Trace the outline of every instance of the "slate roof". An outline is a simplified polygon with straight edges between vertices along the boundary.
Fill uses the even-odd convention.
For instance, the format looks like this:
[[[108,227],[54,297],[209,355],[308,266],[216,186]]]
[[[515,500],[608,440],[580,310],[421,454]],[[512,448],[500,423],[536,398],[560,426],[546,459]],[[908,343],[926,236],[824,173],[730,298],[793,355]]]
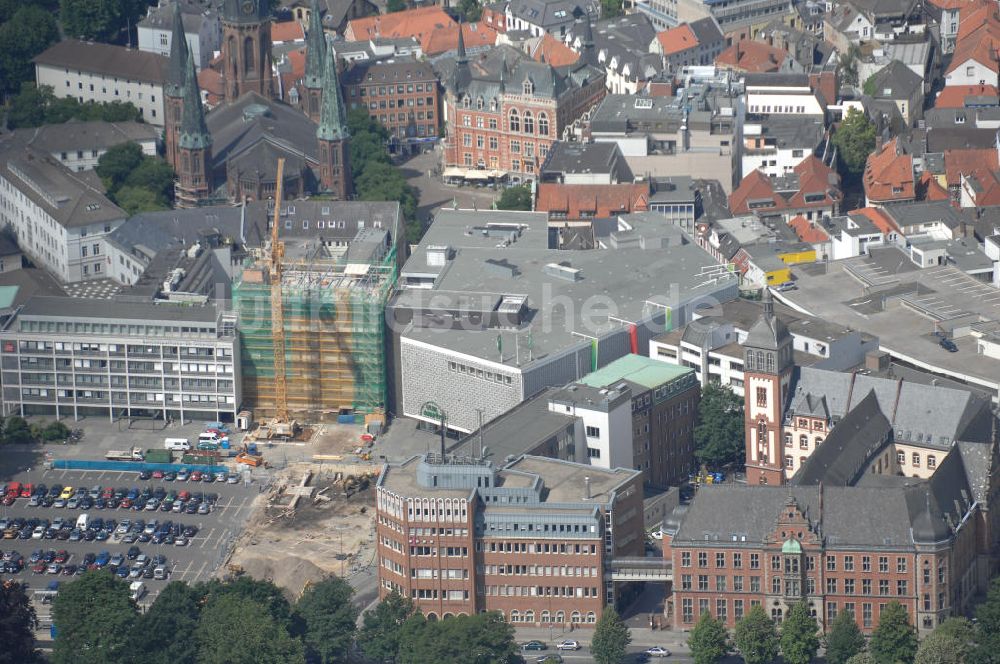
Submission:
[[[64,68],[100,74],[107,76],[162,85],[167,81],[169,59],[161,55],[98,42],[86,42],[73,39],[66,39],[51,46],[33,59],[34,63],[60,68]]]
[[[861,374],[844,373],[809,367],[800,367],[793,378],[785,419],[812,412],[813,404],[806,399],[824,397],[832,422],[841,421],[869,392],[874,392],[881,410],[895,430],[894,439],[898,442],[913,443],[947,450],[955,440],[983,441],[990,435],[989,418],[989,403],[969,391]]]
[[[890,64],[874,74],[872,78],[872,96],[877,99],[908,100],[923,86],[923,80],[907,66],[894,59]]]
[[[833,429],[790,480],[792,484],[800,486],[817,485],[821,482],[829,486],[852,486],[866,469],[868,464],[891,439],[892,426],[881,410],[876,394],[872,389]]]
[[[646,14],[638,13],[600,21],[592,26],[594,50],[600,65],[624,76],[627,69],[629,79],[643,81],[651,79],[662,70],[662,61],[659,55],[649,52],[649,47],[657,36],[656,31]],[[566,39],[568,44],[576,50],[580,50],[584,41],[587,25],[585,21],[575,22]]]
[[[526,22],[543,27],[547,32],[553,28],[570,23],[587,12],[587,5],[573,0],[511,0],[508,5],[508,9],[512,16],[521,18]]]
[[[68,152],[80,150],[103,150],[125,142],[149,142],[158,140],[159,132],[154,126],[145,123],[133,122],[71,121],[66,123],[45,125],[33,128],[18,129],[4,136],[1,140],[32,147],[51,154],[64,151]]]

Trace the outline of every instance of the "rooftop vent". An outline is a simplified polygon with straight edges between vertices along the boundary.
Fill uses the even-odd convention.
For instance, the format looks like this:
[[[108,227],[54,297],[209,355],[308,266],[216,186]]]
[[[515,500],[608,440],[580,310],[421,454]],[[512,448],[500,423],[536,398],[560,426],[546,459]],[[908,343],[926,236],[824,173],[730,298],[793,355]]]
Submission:
[[[543,273],[566,281],[574,282],[583,281],[582,271],[571,266],[569,262],[564,262],[558,263],[550,263],[545,265],[543,269]]]
[[[443,267],[447,262],[450,256],[450,247],[446,245],[429,245],[426,249],[426,260],[428,266]]]

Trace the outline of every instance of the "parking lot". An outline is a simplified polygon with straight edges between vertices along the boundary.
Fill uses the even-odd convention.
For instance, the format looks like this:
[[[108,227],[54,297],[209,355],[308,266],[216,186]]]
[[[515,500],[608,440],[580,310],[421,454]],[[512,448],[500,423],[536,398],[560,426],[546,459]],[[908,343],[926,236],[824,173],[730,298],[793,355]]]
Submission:
[[[221,563],[226,551],[244,525],[254,499],[260,491],[259,484],[240,477],[239,483],[192,481],[139,480],[138,472],[55,470],[32,468],[4,478],[4,488],[12,481],[36,485],[45,484],[49,490],[55,485],[90,489],[98,485],[124,491],[162,488],[168,495],[173,491],[201,492],[205,503],[215,494],[214,504],[208,514],[153,510],[117,507],[100,509],[95,505],[86,510],[89,519],[115,520],[119,525],[123,520],[168,521],[194,527],[198,530],[184,545],[136,541],[110,536],[105,541],[79,539],[75,541],[58,537],[37,539],[5,538],[0,542],[0,552],[18,551],[25,560],[25,568],[17,574],[4,573],[4,577],[14,577],[29,584],[31,591],[45,590],[51,581],[69,582],[74,577],[46,573],[36,574],[28,561],[33,551],[39,549],[69,552],[68,565],[80,565],[87,553],[125,554],[134,545],[150,557],[162,554],[167,558],[168,578],[193,583],[207,579]],[[65,507],[29,506],[29,499],[21,496],[10,506],[0,505],[0,519],[47,519],[50,523],[61,517],[73,528],[84,510]],[[146,585],[148,592],[139,604],[151,603],[167,580],[140,578]],[[47,619],[48,607],[35,603],[41,620]]]

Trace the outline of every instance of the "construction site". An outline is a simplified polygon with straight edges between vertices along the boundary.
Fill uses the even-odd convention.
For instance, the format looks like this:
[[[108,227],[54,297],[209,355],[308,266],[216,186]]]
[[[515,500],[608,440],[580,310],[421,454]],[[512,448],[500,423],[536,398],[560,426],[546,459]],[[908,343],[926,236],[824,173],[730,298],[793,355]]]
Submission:
[[[239,317],[244,404],[248,404],[256,421],[262,422],[269,418],[310,423],[363,421],[365,416],[384,412],[387,389],[384,308],[398,275],[399,245],[402,226],[397,203],[327,202],[327,220],[303,219],[294,202],[282,203],[280,193],[272,203],[271,242],[252,255],[234,281],[232,302]]]

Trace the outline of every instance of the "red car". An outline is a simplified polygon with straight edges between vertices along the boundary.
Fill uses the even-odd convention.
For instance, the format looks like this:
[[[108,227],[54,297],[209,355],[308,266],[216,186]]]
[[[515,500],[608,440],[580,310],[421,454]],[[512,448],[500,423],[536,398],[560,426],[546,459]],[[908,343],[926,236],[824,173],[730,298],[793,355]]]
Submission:
[[[197,482],[202,480],[202,472],[197,470],[192,472],[189,479],[193,482]]]
[[[18,496],[14,494],[8,494],[3,497],[2,504],[5,506],[9,506],[14,504]]]
[[[107,501],[114,497],[114,487],[104,487],[101,497]]]
[[[152,474],[152,478],[155,479],[162,479],[165,473],[161,470],[154,470]]]
[[[39,562],[32,567],[32,573],[37,574],[45,574],[48,564],[44,562]]]
[[[185,490],[178,493],[177,500],[184,502],[188,501],[191,496],[190,492]]]
[[[29,498],[33,495],[34,487],[31,483],[26,483],[22,485],[20,493],[20,497]]]
[[[56,553],[53,562],[60,564],[65,563],[69,558],[69,553],[65,550],[61,550]]]
[[[132,505],[132,500],[128,499],[129,498],[124,498],[121,502],[119,506],[122,509],[130,509]]]

